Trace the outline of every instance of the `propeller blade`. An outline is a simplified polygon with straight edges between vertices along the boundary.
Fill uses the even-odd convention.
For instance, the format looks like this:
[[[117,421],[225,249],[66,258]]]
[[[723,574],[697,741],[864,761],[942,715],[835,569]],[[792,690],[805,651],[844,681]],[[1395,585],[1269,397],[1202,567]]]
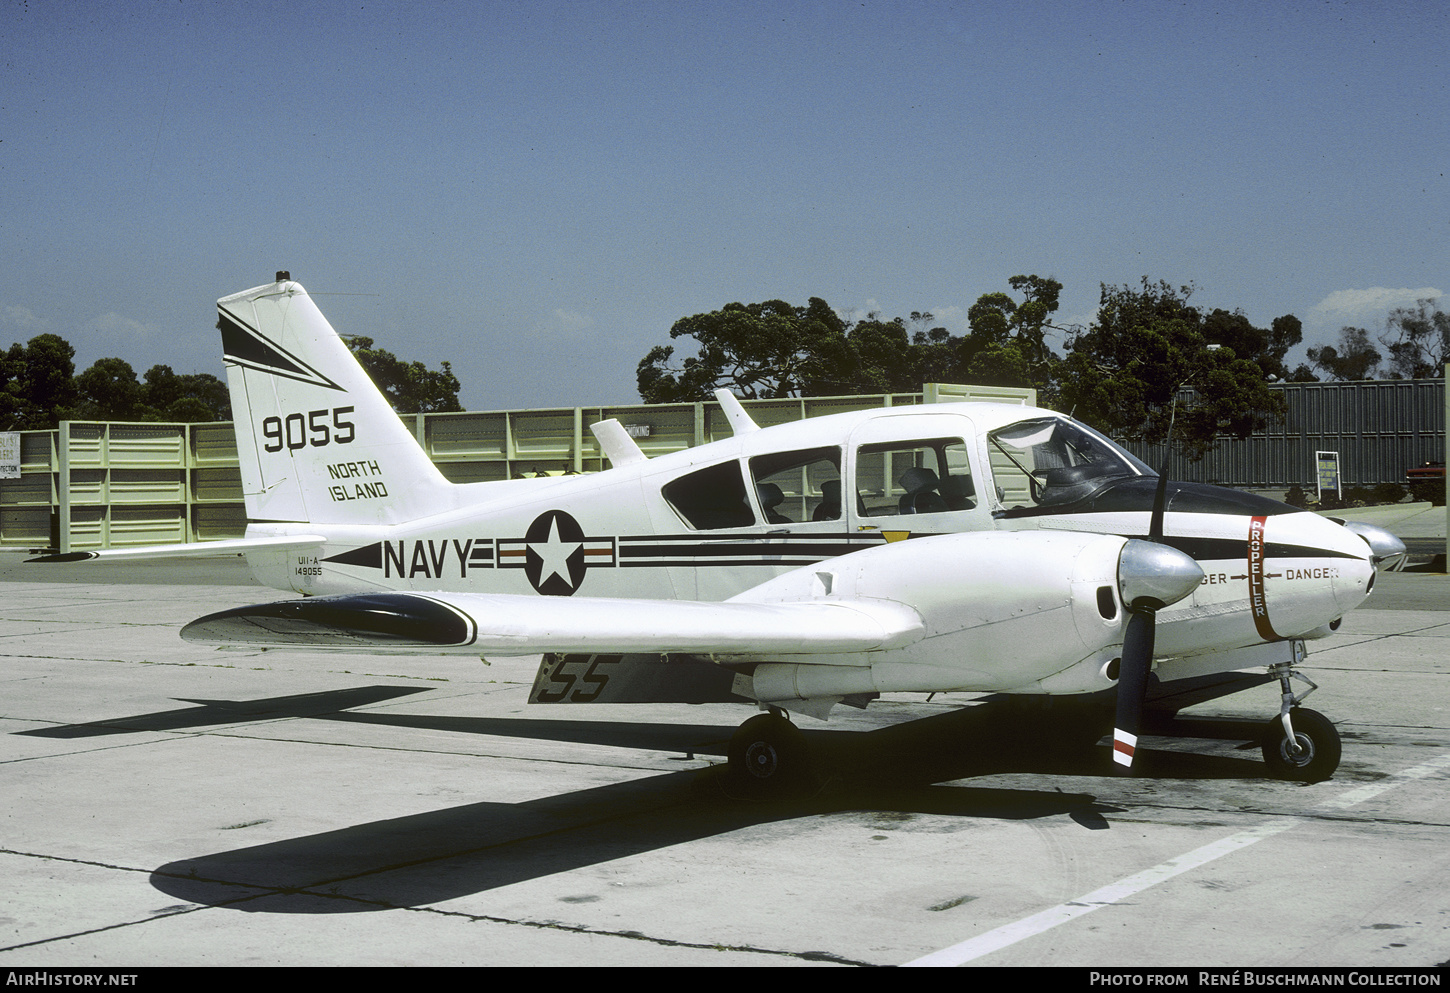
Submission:
[[[1176,418],[1176,392],[1150,519],[1148,542],[1158,544],[1160,552],[1147,552],[1139,543],[1131,542],[1120,566],[1120,582],[1128,614],[1118,680],[1113,747],[1113,759],[1123,772],[1131,772],[1153,658],[1157,609],[1184,597],[1202,580],[1203,572],[1192,559],[1162,544],[1173,425]]]
[[[1126,772],[1131,769],[1139,731],[1154,647],[1156,611],[1150,608],[1141,608],[1130,611],[1126,627],[1122,657],[1119,666],[1113,748],[1113,760]]]
[[[1153,660],[1157,611],[1189,596],[1204,580],[1204,572],[1192,557],[1170,545],[1129,539],[1120,554],[1118,570],[1119,590],[1127,615],[1122,656],[1119,662],[1113,753],[1115,762],[1126,771],[1131,769],[1149,676]]]
[[[1166,489],[1168,478],[1168,461],[1165,456],[1164,464],[1159,476],[1150,518],[1148,541],[1161,541],[1164,533],[1164,518],[1166,502]]]

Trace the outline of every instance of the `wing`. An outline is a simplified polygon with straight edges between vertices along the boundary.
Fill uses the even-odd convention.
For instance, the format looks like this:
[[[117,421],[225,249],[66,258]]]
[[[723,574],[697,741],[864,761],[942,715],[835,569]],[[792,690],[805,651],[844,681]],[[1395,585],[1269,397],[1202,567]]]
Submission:
[[[203,617],[182,628],[182,638],[196,643],[395,653],[438,652],[503,655],[528,655],[544,653],[681,653],[738,657],[851,654],[904,647],[924,637],[924,622],[916,610],[899,603],[865,598],[777,603],[709,602],[453,593],[380,592],[309,598],[231,609]]]

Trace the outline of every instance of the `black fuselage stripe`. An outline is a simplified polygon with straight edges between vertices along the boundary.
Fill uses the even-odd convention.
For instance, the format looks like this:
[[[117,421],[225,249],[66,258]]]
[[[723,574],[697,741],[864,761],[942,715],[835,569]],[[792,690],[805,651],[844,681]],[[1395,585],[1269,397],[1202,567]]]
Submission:
[[[689,544],[623,547],[618,551],[622,560],[647,557],[738,557],[756,555],[770,555],[813,556],[819,558],[833,557],[869,547],[875,547],[875,543],[852,546],[821,544],[808,545],[802,544],[775,544],[760,543],[733,547]]]
[[[585,567],[659,567],[680,566],[706,568],[733,566],[799,566],[812,564],[886,544],[882,540],[840,539],[781,540],[784,535],[742,540],[739,536],[702,541],[696,535],[686,538],[620,539],[616,556],[601,552],[592,559],[585,555]],[[1244,539],[1169,537],[1160,539],[1200,562],[1226,561],[1239,562],[1245,559]],[[496,560],[492,539],[475,538],[466,563],[470,569],[525,568],[524,547],[513,549],[510,556]],[[1348,552],[1282,543],[1267,543],[1264,548],[1264,564],[1287,559],[1355,559],[1360,557]],[[359,552],[382,551],[378,544],[338,555],[325,557],[324,562],[380,568],[382,564],[355,560]],[[520,539],[508,539],[511,544],[524,544]]]
[[[810,565],[825,561],[835,556],[827,556],[823,558],[768,557],[733,559],[713,559],[697,563],[685,558],[656,561],[637,560],[619,562],[620,568],[642,568],[685,567],[696,566],[714,568],[728,566],[801,566]]]
[[[1230,538],[1198,538],[1176,537],[1169,535],[1157,540],[1183,552],[1198,561],[1234,559],[1245,559],[1245,540]],[[1359,557],[1351,553],[1316,547],[1271,542],[1264,545],[1265,559],[1288,558],[1310,558],[1351,559]],[[1152,540],[1145,534],[1126,536],[1146,540]]]
[[[732,542],[747,543],[769,541],[801,543],[806,542],[859,542],[874,532],[832,532],[753,534],[742,534],[737,532],[712,534],[703,533],[690,533],[633,535],[618,536],[617,540],[622,543],[643,543],[689,541],[706,542]]]

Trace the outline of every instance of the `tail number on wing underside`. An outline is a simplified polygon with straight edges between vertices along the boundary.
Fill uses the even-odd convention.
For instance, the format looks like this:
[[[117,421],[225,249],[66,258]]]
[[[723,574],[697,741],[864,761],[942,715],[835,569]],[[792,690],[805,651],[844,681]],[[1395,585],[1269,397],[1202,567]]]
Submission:
[[[355,427],[352,421],[344,419],[343,415],[354,413],[353,405],[336,408],[289,414],[284,418],[273,415],[262,420],[262,433],[267,442],[263,448],[268,452],[279,452],[284,448],[298,450],[309,446],[322,447],[332,444],[349,444],[355,439]],[[330,412],[331,424],[327,423]]]
[[[558,703],[566,700],[573,703],[588,703],[598,698],[608,683],[609,674],[596,672],[601,665],[610,665],[620,662],[621,656],[615,655],[584,656],[578,655],[562,655],[556,657],[553,665],[546,674],[540,672],[540,679],[547,679],[550,688],[537,687],[535,698],[539,703]],[[571,667],[576,667],[585,661],[589,662],[582,673],[577,676],[567,670]],[[584,688],[575,688],[578,683],[587,684]]]

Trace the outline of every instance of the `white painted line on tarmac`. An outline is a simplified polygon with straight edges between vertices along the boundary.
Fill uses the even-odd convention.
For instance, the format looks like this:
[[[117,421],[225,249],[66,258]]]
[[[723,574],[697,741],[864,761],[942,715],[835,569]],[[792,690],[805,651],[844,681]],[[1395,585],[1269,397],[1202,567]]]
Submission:
[[[1334,799],[1325,802],[1319,807],[1344,809],[1379,795],[1411,780],[1423,778],[1450,766],[1450,753],[1397,773],[1380,782],[1366,785],[1349,791]]]
[[[1101,908],[1112,905],[1157,884],[1299,825],[1306,818],[1282,817],[1206,845],[1073,900],[906,963],[905,967],[941,967],[961,965]],[[1450,767],[1450,752],[1437,758],[1402,771],[1381,782],[1356,788],[1318,805],[1316,809],[1345,809],[1399,786]]]
[[[1254,829],[1238,833],[1185,854],[1068,902],[904,964],[911,967],[956,966],[988,954],[1105,906],[1109,906],[1161,882],[1297,825],[1300,818],[1280,818]]]

